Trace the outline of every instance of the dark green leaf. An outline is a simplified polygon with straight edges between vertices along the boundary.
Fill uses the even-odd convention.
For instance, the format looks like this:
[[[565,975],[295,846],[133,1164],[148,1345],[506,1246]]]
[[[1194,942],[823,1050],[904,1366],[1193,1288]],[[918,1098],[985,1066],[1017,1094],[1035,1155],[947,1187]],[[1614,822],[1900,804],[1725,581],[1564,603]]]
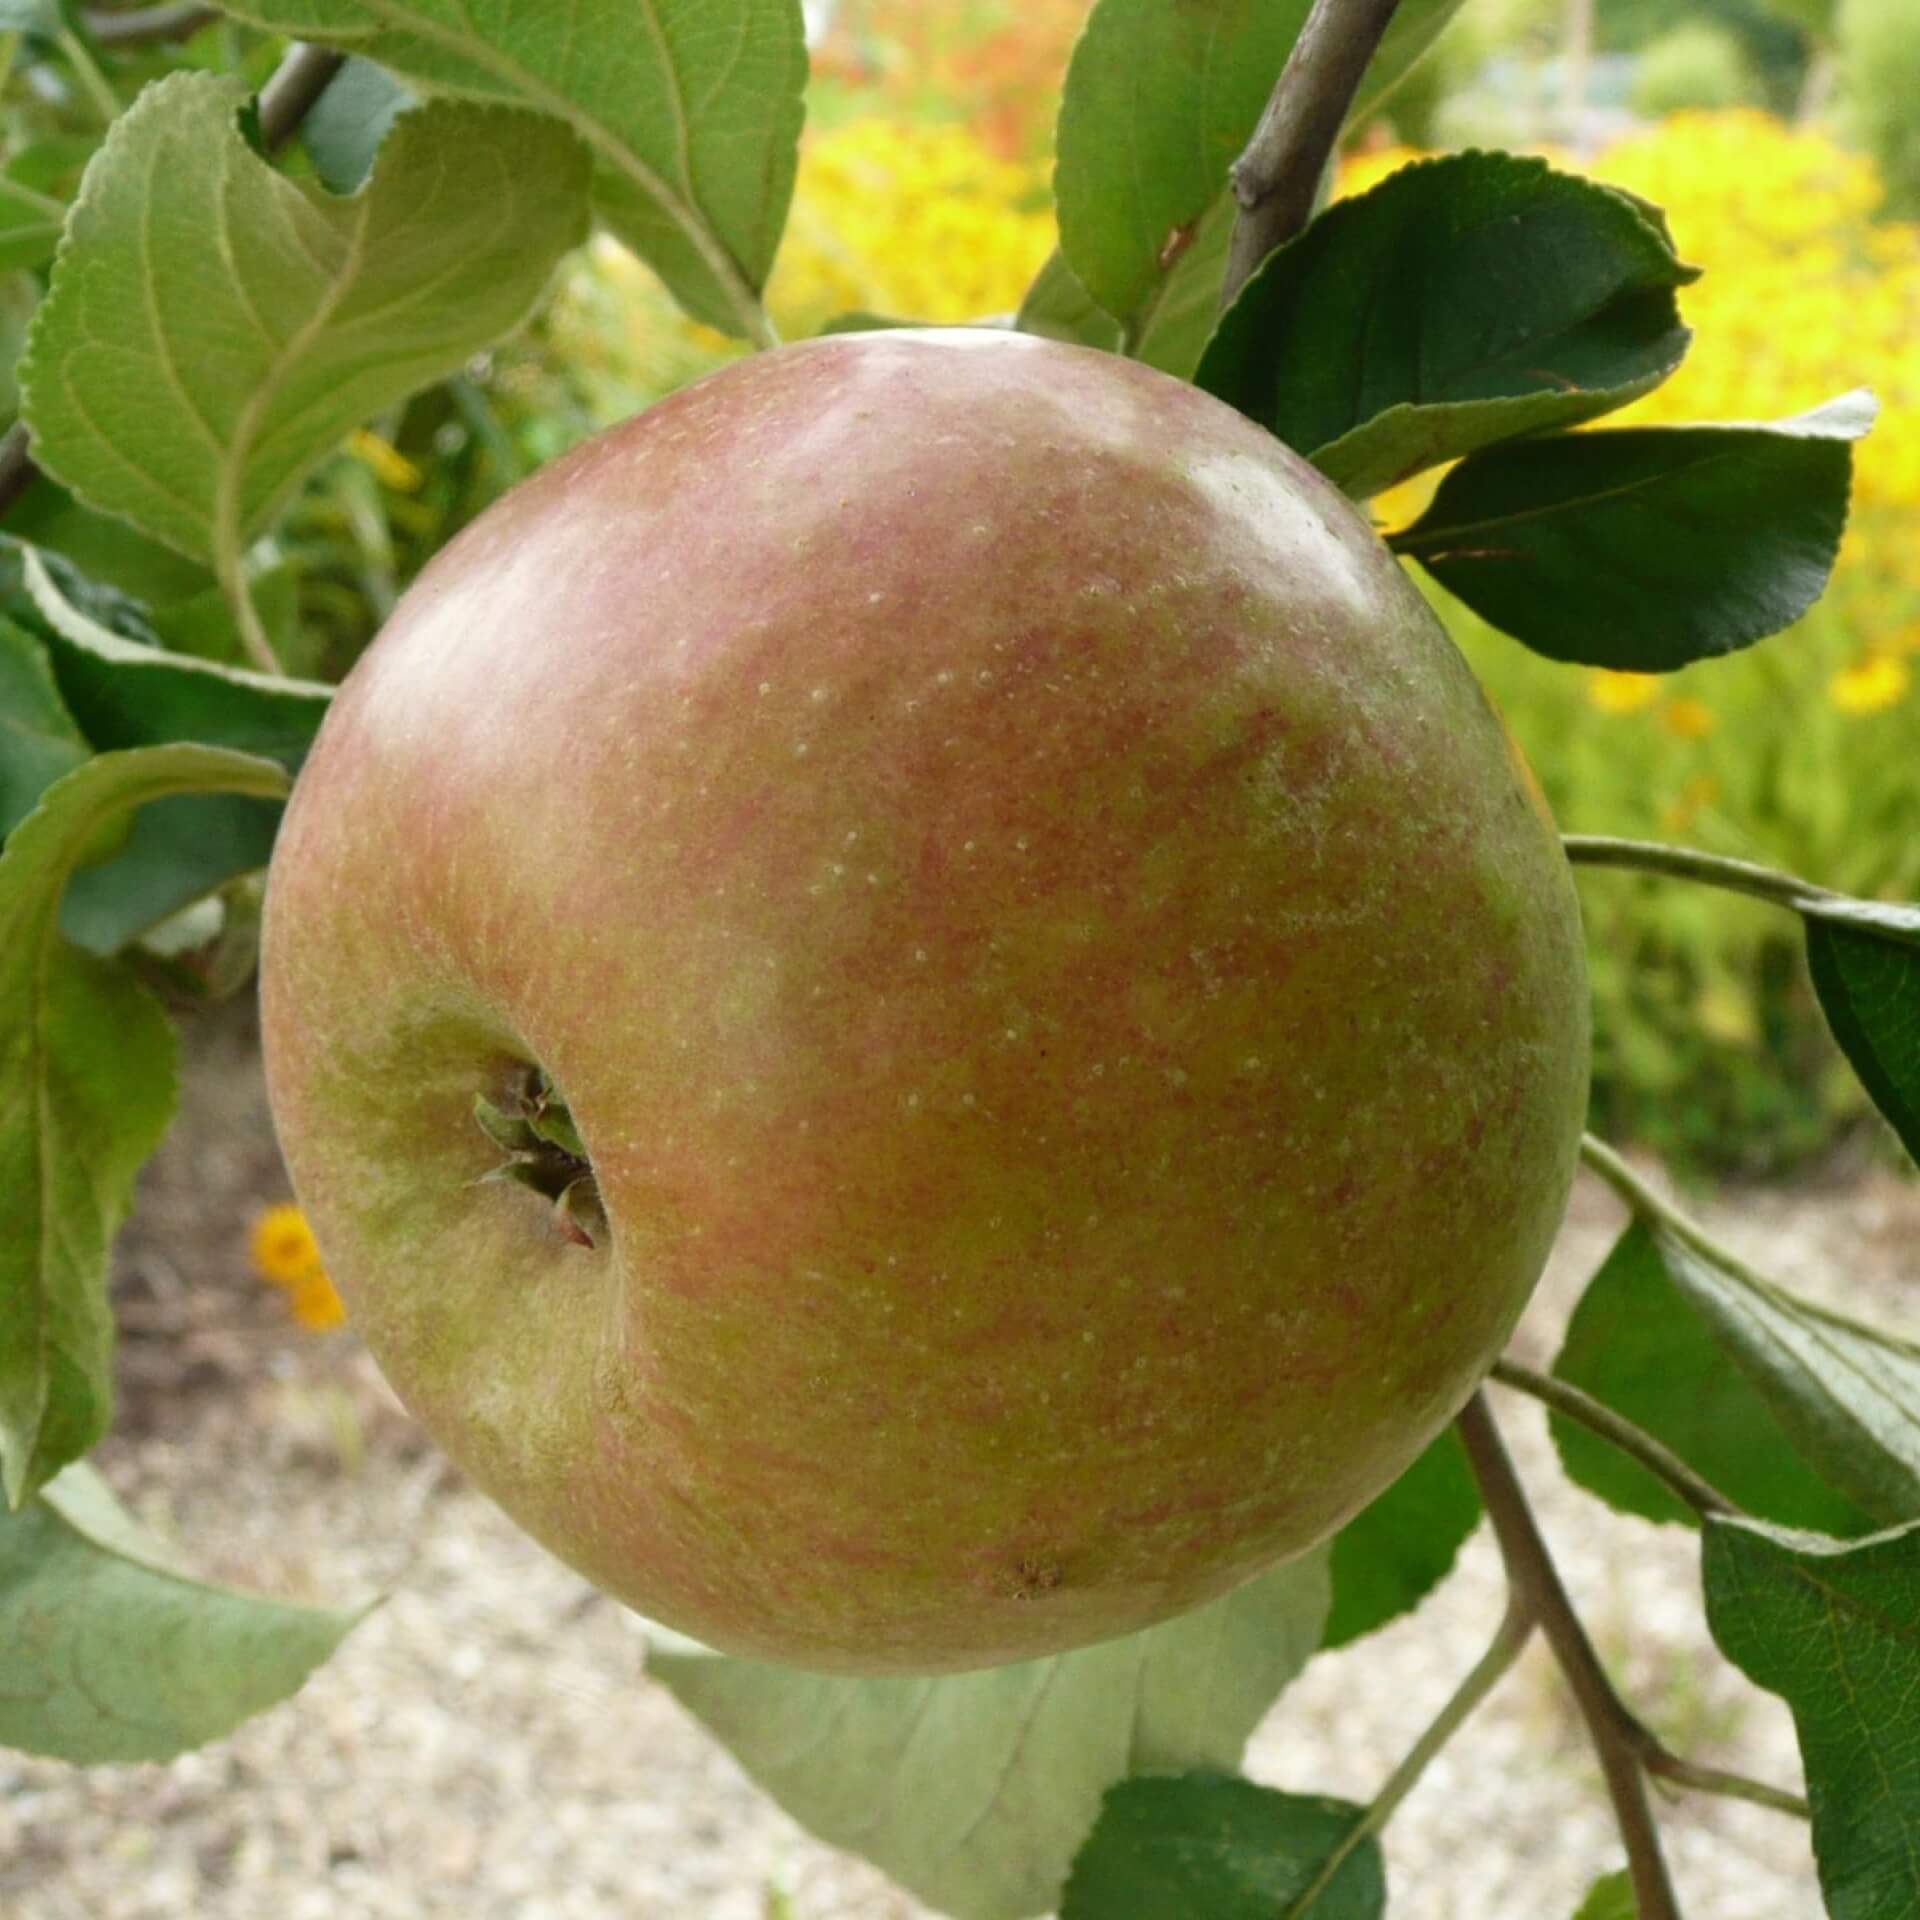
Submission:
[[[1068,343],[1118,352],[1123,342],[1120,323],[1099,307],[1057,249],[1049,257],[1025,295],[1015,321],[1020,331]]]
[[[115,749],[195,740],[277,760],[290,774],[300,766],[331,697],[331,689],[321,684],[278,678],[162,650],[119,636],[73,605],[39,556],[29,555],[25,576],[37,610],[47,623],[46,641],[60,692],[86,737],[99,749]]]
[[[1423,517],[1390,540],[1487,621],[1550,658],[1622,670],[1669,671],[1701,658],[1735,651],[1793,622],[1820,596],[1831,571],[1846,517],[1852,442],[1872,424],[1872,401],[1859,393],[1779,424],[1614,429],[1509,443],[1472,455],[1448,473]]]
[[[854,1679],[799,1672],[698,1653],[650,1652],[648,1668],[724,1743],[756,1782],[814,1834],[870,1859],[929,1904],[959,1920],[1018,1920],[1050,1909],[1108,1785],[1144,1770],[1237,1766],[1247,1737],[1319,1643],[1327,1601],[1325,1556],[1314,1553],[1263,1575],[1221,1600],[1149,1631],[1049,1659],[930,1679]]]
[[[1482,1505],[1456,1433],[1450,1428],[1442,1433],[1401,1477],[1334,1537],[1331,1549],[1333,1596],[1323,1643],[1329,1649],[1348,1644],[1414,1608],[1451,1569],[1460,1547],[1478,1524]]]
[[[1605,1876],[1591,1887],[1573,1920],[1637,1920],[1638,1909],[1629,1874],[1623,1871]]]
[[[1285,1794],[1230,1775],[1198,1774],[1130,1779],[1109,1790],[1096,1825],[1074,1863],[1060,1910],[1060,1920],[1278,1920],[1313,1881],[1324,1862],[1364,1812],[1343,1800]],[[1355,1849],[1311,1907],[1313,1920],[1379,1920],[1387,1908],[1384,1871],[1378,1843],[1370,1837]]]
[[[1829,1485],[1802,1459],[1768,1402],[1716,1336],[1714,1328],[1670,1276],[1659,1240],[1638,1220],[1627,1228],[1589,1284],[1572,1318],[1553,1372],[1660,1440],[1735,1503],[1769,1520],[1843,1535],[1867,1532],[1877,1523]],[[1563,1463],[1571,1479],[1615,1508],[1659,1522],[1694,1524],[1696,1516],[1644,1467],[1579,1423],[1554,1413],[1549,1424]]]
[[[1806,1770],[1816,1855],[1827,1912],[1835,1920],[1907,1920],[1920,1910],[1920,1527],[1910,1526],[1849,1544],[1733,1519],[1713,1519],[1705,1527],[1703,1573],[1708,1624],[1721,1649],[1757,1684],[1784,1697],[1793,1713]]]
[[[0,843],[34,805],[43,789],[89,756],[90,749],[61,700],[40,641],[0,617]]]
[[[1920,1346],[1807,1301],[1746,1267],[1658,1228],[1654,1233],[1668,1274],[1767,1404],[1785,1434],[1809,1467],[1883,1525],[1920,1516]]]
[[[282,809],[278,800],[194,794],[156,801],[136,814],[114,857],[75,872],[62,902],[59,920],[61,932],[78,946],[107,958],[170,916],[240,876],[266,868],[270,859]]]
[[[1595,183],[1555,171],[1540,159],[1473,151],[1407,166],[1364,195],[1336,205],[1268,259],[1221,319],[1198,367],[1197,383],[1259,421],[1357,498],[1377,493],[1426,468],[1502,441],[1589,421],[1650,391],[1680,363],[1688,338],[1673,291],[1696,276],[1630,200]]]
[[[151,606],[180,603],[215,588],[209,569],[146,536],[125,521],[82,507],[64,487],[39,473],[0,522],[0,535],[32,546],[72,563],[85,575]]]
[[[363,1615],[297,1606],[202,1584],[180,1570],[84,1463],[65,1468],[22,1512],[0,1516],[0,1645],[6,1649],[6,1681],[0,1688],[0,1744],[79,1765],[163,1760],[229,1733],[237,1724],[295,1692]]]
[[[226,0],[227,10],[275,31],[347,47],[435,90],[536,109],[569,124],[595,156],[594,203],[603,221],[652,265],[688,312],[725,332],[749,335],[791,199],[807,64],[798,0],[652,0],[642,9],[627,0],[499,0],[481,9],[459,0]]]
[[[1310,6],[1310,0],[1098,0],[1072,57],[1061,103],[1055,188],[1063,253],[1090,296],[1138,341],[1153,327],[1155,307],[1168,295],[1171,276],[1206,216],[1226,197],[1228,169],[1250,135]],[[1458,9],[1459,0],[1403,0],[1354,102],[1354,117],[1365,116]]]
[[[1910,1156],[1920,1161],[1920,947],[1890,940],[1828,918],[1809,916],[1805,922],[1810,973],[1829,1025],[1870,1096],[1897,1133]]]
[[[224,791],[278,798],[288,781],[278,765],[211,747],[178,745],[98,755],[51,785],[0,852],[0,1463],[8,1499],[13,1505],[94,1443],[107,1422],[111,1331],[101,1281],[108,1244],[124,1213],[136,1170],[165,1130],[174,1097],[171,1028],[149,995],[127,973],[69,945],[55,929],[68,874],[106,828],[140,806],[180,793]]]
[[[378,150],[399,114],[415,103],[415,96],[374,61],[356,56],[348,59],[301,121],[300,140],[321,182],[338,195],[355,193],[370,176]]]
[[[201,593],[169,605],[145,608],[153,638],[167,649],[231,666],[246,665],[245,643],[223,592],[215,585]],[[249,583],[249,597],[259,623],[278,658],[286,659],[297,643],[300,573],[297,563],[282,560],[260,570]]]

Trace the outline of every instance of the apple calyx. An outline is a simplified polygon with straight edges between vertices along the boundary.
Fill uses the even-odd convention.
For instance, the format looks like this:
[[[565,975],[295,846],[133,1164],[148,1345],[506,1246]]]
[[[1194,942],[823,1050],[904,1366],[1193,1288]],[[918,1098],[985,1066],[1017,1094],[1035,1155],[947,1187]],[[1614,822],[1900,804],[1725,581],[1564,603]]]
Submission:
[[[552,1224],[563,1240],[592,1249],[605,1229],[605,1217],[589,1157],[569,1111],[543,1070],[531,1065],[520,1074],[502,1104],[480,1094],[475,1096],[474,1115],[481,1130],[507,1157],[481,1178],[485,1181],[508,1181],[522,1186],[552,1203]]]

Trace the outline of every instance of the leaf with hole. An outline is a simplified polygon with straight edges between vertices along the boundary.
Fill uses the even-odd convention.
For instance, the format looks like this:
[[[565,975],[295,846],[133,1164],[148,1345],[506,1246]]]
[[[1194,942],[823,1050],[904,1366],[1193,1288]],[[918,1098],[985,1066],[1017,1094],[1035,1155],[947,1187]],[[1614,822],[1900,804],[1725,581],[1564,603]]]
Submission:
[[[1798,619],[1825,590],[1846,520],[1853,441],[1869,429],[1875,412],[1870,396],[1858,392],[1776,424],[1619,428],[1512,442],[1470,455],[1446,474],[1423,516],[1388,541],[1491,624],[1551,659],[1620,670],[1662,672],[1744,647]]]
[[[1718,1645],[1754,1683],[1784,1698],[1792,1711],[1805,1766],[1821,1887],[1830,1920],[1896,1920],[1920,1911],[1920,1524],[1845,1543],[1732,1518],[1714,1518],[1705,1527],[1703,1574],[1708,1625]]]
[[[725,332],[752,338],[762,325],[759,302],[785,221],[795,173],[807,63],[799,0],[579,0],[560,8],[545,0],[491,0],[483,7],[456,0],[225,0],[227,11],[272,30],[364,55],[435,92],[535,109],[570,125],[594,156],[594,208],[608,227],[651,265],[690,314]]]
[[[1220,320],[1200,362],[1196,382],[1262,423],[1356,498],[1378,493],[1422,470],[1499,442],[1576,425],[1627,404],[1657,386],[1679,365],[1688,340],[1674,292],[1697,275],[1678,261],[1665,235],[1626,197],[1529,157],[1473,151],[1409,165],[1363,195],[1338,203],[1264,263]]]
[[[1265,1574],[1219,1601],[1148,1631],[1053,1658],[930,1679],[848,1679],[699,1654],[650,1653],[648,1670],[726,1745],[761,1788],[822,1839],[868,1857],[923,1900],[960,1920],[1016,1920],[1050,1911],[1108,1785],[1142,1770],[1237,1766],[1247,1737],[1319,1644],[1328,1595],[1325,1556],[1317,1552]]]
[[[1060,1920],[1280,1920],[1315,1883],[1324,1864],[1364,1814],[1362,1808],[1340,1800],[1283,1793],[1231,1775],[1192,1773],[1183,1776],[1134,1778],[1108,1790],[1096,1825],[1074,1863],[1060,1908]],[[1380,1920],[1386,1911],[1385,1876],[1378,1842],[1369,1836],[1341,1864],[1310,1906],[1315,1920]]]
[[[364,1613],[299,1606],[199,1582],[122,1508],[96,1473],[77,1463],[52,1480],[21,1512],[0,1515],[0,1644],[7,1648],[6,1685],[0,1688],[0,1744],[77,1765],[162,1761],[219,1737],[298,1690],[316,1666],[329,1657]]]
[[[1063,255],[1093,300],[1121,322],[1131,343],[1154,329],[1158,308],[1175,290],[1178,269],[1203,221],[1230,197],[1227,174],[1252,132],[1310,8],[1310,0],[1098,0],[1070,61],[1059,117],[1055,190]],[[1453,16],[1461,0],[1403,0],[1362,84],[1350,117],[1362,119]]]

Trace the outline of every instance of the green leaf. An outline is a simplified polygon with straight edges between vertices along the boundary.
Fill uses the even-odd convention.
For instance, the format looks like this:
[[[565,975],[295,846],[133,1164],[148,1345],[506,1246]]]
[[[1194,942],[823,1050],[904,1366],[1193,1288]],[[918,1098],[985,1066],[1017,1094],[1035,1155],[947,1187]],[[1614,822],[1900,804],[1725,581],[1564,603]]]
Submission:
[[[296,1692],[363,1614],[320,1610],[201,1584],[179,1569],[84,1463],[68,1467],[21,1512],[0,1517],[0,1644],[6,1648],[6,1684],[0,1688],[0,1744],[78,1765],[160,1761],[223,1736],[244,1720]]]
[[[1316,1553],[1269,1572],[1218,1602],[1143,1633],[1045,1660],[932,1679],[854,1679],[798,1672],[710,1655],[652,1652],[648,1670],[730,1749],[748,1774],[787,1811],[826,1842],[864,1855],[930,1905],[961,1920],[1016,1920],[1049,1911],[1108,1786],[1139,1771],[1236,1767],[1247,1737],[1318,1644],[1328,1598],[1325,1556]]]
[[[0,617],[0,843],[33,807],[44,788],[87,758],[91,750],[61,700],[41,643],[8,620]]]
[[[1310,7],[1310,0],[1098,0],[1071,59],[1060,112],[1055,190],[1063,254],[1095,303],[1121,320],[1135,342],[1150,330],[1186,243],[1228,193],[1228,170],[1249,138]],[[1364,117],[1453,15],[1461,0],[1403,0],[1354,101],[1353,117]]]
[[[1920,949],[1832,919],[1808,915],[1805,925],[1810,972],[1823,1010],[1834,1035],[1875,1104],[1891,1124],[1910,1155],[1920,1161]]]
[[[1806,1771],[1821,1888],[1831,1920],[1903,1920],[1920,1910],[1920,1525],[1847,1544],[1743,1520],[1715,1518],[1705,1528],[1703,1571],[1708,1624],[1718,1645],[1756,1684],[1784,1697],[1793,1714]]]
[[[1380,1495],[1335,1537],[1331,1546],[1332,1602],[1322,1645],[1329,1649],[1346,1645],[1412,1610],[1450,1572],[1460,1548],[1478,1523],[1482,1504],[1456,1433],[1448,1427],[1386,1492]]]
[[[1660,672],[1741,648],[1797,620],[1826,587],[1845,523],[1853,441],[1871,426],[1871,397],[1859,392],[1772,426],[1730,425],[1614,429],[1514,442],[1471,455],[1448,473],[1422,517],[1388,544],[1415,559],[1480,616],[1548,658],[1615,669]]]
[[[1238,207],[1231,195],[1223,195],[1202,218],[1188,243],[1167,272],[1161,292],[1143,318],[1132,347],[1132,356],[1184,380],[1193,377],[1219,318],[1219,297]]]
[[[1920,1517],[1920,1346],[1816,1305],[1728,1258],[1714,1255],[1666,1230],[1653,1230],[1667,1273],[1768,1406],[1793,1446],[1820,1477],[1883,1525]]]
[[[1122,325],[1097,304],[1057,248],[1049,256],[1024,297],[1014,323],[1019,331],[1064,342],[1117,353],[1122,345]]]
[[[1626,197],[1531,158],[1472,151],[1407,166],[1367,193],[1334,206],[1266,261],[1221,319],[1198,367],[1197,383],[1262,423],[1356,498],[1375,494],[1424,469],[1505,440],[1580,424],[1649,392],[1678,366],[1690,337],[1680,318],[1674,290],[1698,276],[1677,260],[1664,234]]]
[[[653,266],[689,313],[725,332],[752,338],[761,324],[759,302],[786,217],[795,172],[807,59],[798,0],[578,0],[559,8],[549,0],[492,0],[483,8],[461,0],[225,0],[227,11],[280,32],[362,53],[436,91],[537,109],[567,121],[595,155],[594,208],[610,228]]]
[[[1877,1522],[1828,1485],[1800,1456],[1776,1414],[1706,1318],[1670,1275],[1660,1239],[1637,1220],[1626,1229],[1586,1288],[1552,1371],[1660,1440],[1738,1505],[1771,1521],[1845,1535],[1870,1531]],[[1642,1466],[1579,1423],[1554,1413],[1549,1425],[1569,1478],[1616,1509],[1658,1522],[1695,1524],[1696,1515]]]
[[[95,142],[70,136],[59,136],[31,143],[13,156],[0,171],[0,272],[36,271],[52,260],[64,225],[68,205]]]
[[[89,169],[21,370],[24,404],[38,462],[91,506],[123,516],[213,569],[235,597],[245,552],[303,476],[360,420],[446,373],[527,316],[559,257],[583,233],[587,156],[558,124],[532,116],[438,101],[400,118],[366,189],[349,200],[279,175],[247,146],[236,117],[246,91],[237,81],[183,72],[147,88],[114,126]],[[109,418],[99,414],[99,395],[116,396]]]
[[[1637,1920],[1638,1910],[1629,1874],[1623,1871],[1608,1875],[1593,1884],[1573,1920]]]
[[[152,606],[178,603],[217,588],[209,569],[150,539],[124,520],[96,513],[76,501],[70,492],[40,472],[0,521],[0,535],[66,560],[93,579]]]
[[[37,555],[29,555],[24,576],[36,609],[47,624],[46,639],[59,689],[85,736],[99,749],[115,749],[188,741],[228,747],[275,760],[290,773],[298,771],[332,696],[325,684],[272,676],[146,645],[111,631],[74,604],[52,569]]]
[[[1075,1861],[1060,1910],[1060,1920],[1278,1920],[1312,1883],[1322,1865],[1364,1812],[1343,1800],[1286,1794],[1231,1775],[1196,1774],[1130,1779],[1107,1792],[1098,1822]],[[1384,1870],[1378,1842],[1370,1837],[1354,1850],[1312,1905],[1313,1920],[1380,1920],[1387,1910]]]
[[[173,1100],[172,1030],[150,996],[125,972],[67,944],[55,929],[68,874],[105,828],[144,804],[183,792],[224,791],[278,798],[288,785],[280,766],[216,748],[178,745],[96,756],[50,786],[0,852],[0,1470],[11,1505],[91,1446],[107,1424],[111,1328],[101,1282],[108,1246],[125,1212],[137,1168],[165,1132]]]
[[[335,194],[351,194],[359,190],[373,170],[377,154],[397,118],[416,103],[416,97],[375,62],[357,56],[349,58],[304,117],[298,135],[320,181]]]

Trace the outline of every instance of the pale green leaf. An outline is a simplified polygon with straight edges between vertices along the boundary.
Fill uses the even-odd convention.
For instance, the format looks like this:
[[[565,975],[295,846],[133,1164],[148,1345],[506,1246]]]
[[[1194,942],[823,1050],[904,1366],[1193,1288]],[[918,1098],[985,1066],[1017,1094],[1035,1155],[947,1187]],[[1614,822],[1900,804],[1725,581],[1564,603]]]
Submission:
[[[587,156],[560,125],[534,116],[440,101],[400,118],[365,189],[348,200],[282,176],[259,158],[240,133],[241,82],[182,73],[149,86],[117,123],[88,169],[22,368],[24,405],[39,463],[91,506],[123,517],[214,569],[234,595],[245,550],[302,478],[359,421],[446,373],[527,316],[561,254],[584,233]]]
[[[1655,1234],[1665,1269],[1766,1403],[1788,1440],[1822,1478],[1882,1523],[1920,1517],[1920,1344],[1805,1300],[1764,1276],[1665,1230]]]
[[[1329,1599],[1325,1554],[1317,1553],[1268,1573],[1218,1602],[1150,1631],[1045,1660],[932,1679],[857,1679],[811,1674],[707,1655],[652,1653],[648,1668],[724,1743],[763,1789],[821,1839],[869,1858],[922,1899],[958,1920],[1016,1920],[1050,1910],[1110,1785],[1141,1771],[1236,1767],[1248,1736],[1317,1646]]]
[[[594,152],[596,209],[612,230],[652,265],[691,314],[726,332],[753,338],[764,326],[759,299],[783,228],[795,174],[807,56],[797,0],[494,0],[226,0],[227,11],[266,27],[368,56],[432,90],[537,109],[566,120]]]
[[[107,1424],[111,1332],[101,1279],[109,1244],[126,1209],[135,1172],[166,1130],[173,1099],[172,1032],[158,1007],[125,971],[67,944],[56,927],[68,875],[105,830],[147,802],[185,793],[224,792],[279,798],[289,783],[279,765],[218,748],[178,745],[98,755],[54,783],[0,851],[0,1470],[12,1505],[93,1444]]]
[[[298,1606],[200,1583],[187,1575],[114,1499],[106,1485],[84,1463],[67,1467],[23,1510],[0,1521],[0,1744],[79,1765],[160,1760],[212,1740],[296,1691],[363,1614]]]

